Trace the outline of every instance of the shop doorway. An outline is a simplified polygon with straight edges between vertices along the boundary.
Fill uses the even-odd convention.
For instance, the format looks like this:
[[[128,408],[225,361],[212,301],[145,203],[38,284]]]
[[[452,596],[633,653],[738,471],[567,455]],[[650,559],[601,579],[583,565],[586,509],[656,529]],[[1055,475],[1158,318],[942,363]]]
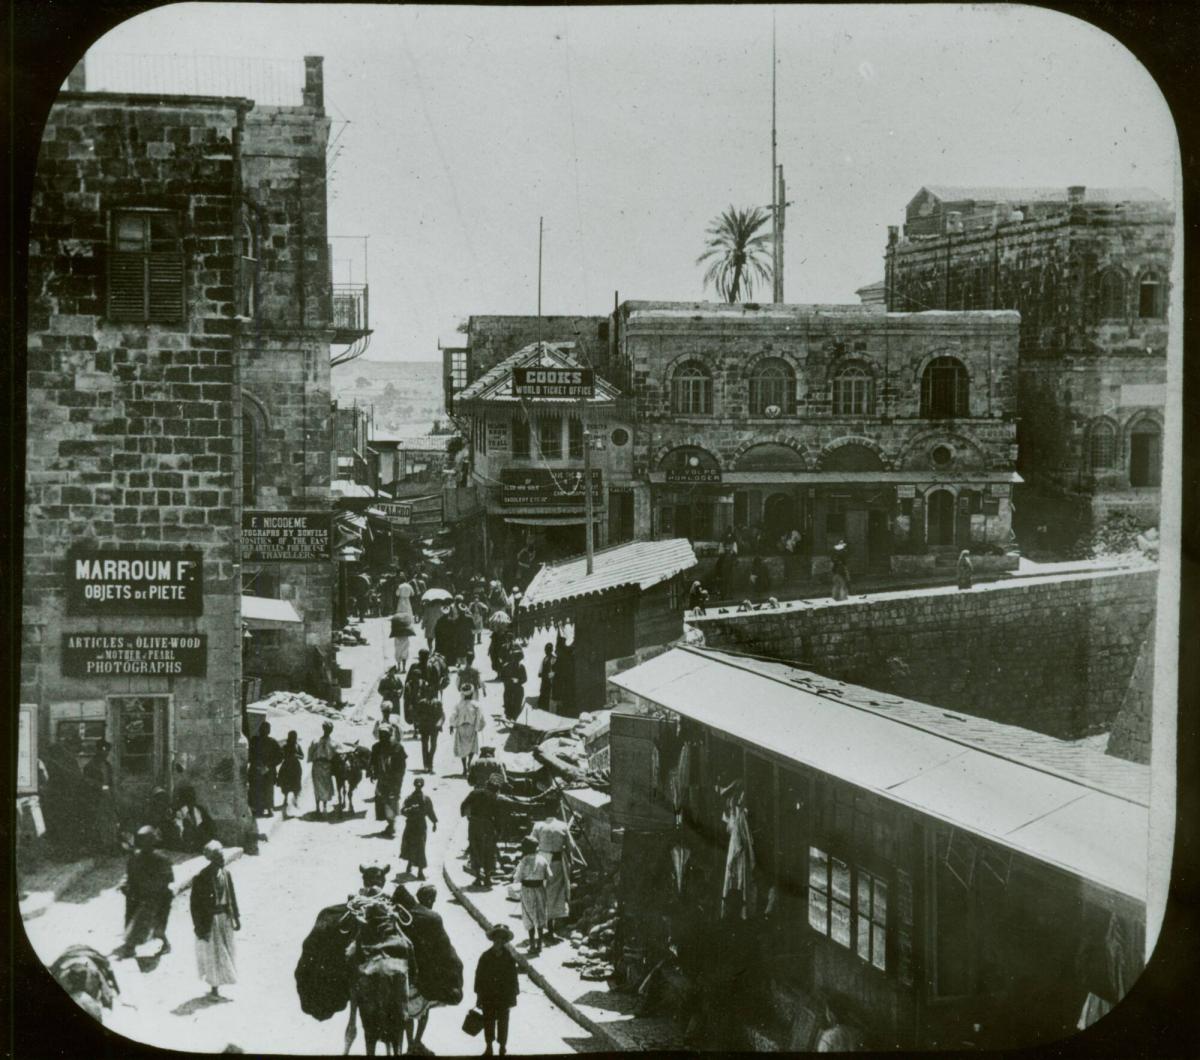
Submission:
[[[871,509],[868,514],[868,528],[867,532],[868,548],[868,562],[871,570],[882,571],[888,570],[891,551],[891,539],[889,528],[888,513],[881,509]]]
[[[763,522],[765,534],[768,542],[774,543],[794,529],[799,528],[795,499],[792,495],[784,493],[776,493],[766,499],[763,510]]]
[[[931,546],[953,546],[955,542],[955,497],[949,490],[936,490],[926,497],[927,519],[927,543]]]
[[[868,511],[864,509],[850,509],[845,512],[845,539],[849,549],[848,566],[853,573],[862,573],[867,569],[869,544],[868,535]]]

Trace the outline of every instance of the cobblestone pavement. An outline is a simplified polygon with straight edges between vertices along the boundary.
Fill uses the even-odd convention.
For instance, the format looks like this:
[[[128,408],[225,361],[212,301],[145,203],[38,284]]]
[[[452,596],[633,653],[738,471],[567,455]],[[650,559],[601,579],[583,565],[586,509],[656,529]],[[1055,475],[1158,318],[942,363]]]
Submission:
[[[175,900],[168,932],[172,948],[153,968],[140,968],[136,960],[117,961],[116,970],[122,990],[121,1002],[106,1023],[110,1029],[146,1043],[189,1051],[219,1051],[230,1043],[249,1053],[340,1054],[346,1022],[345,1013],[321,1023],[301,1012],[292,975],[304,940],[320,908],[343,900],[359,886],[358,864],[369,858],[386,860],[399,872],[399,839],[381,838],[382,825],[374,820],[368,780],[356,792],[356,814],[329,821],[314,818],[307,779],[299,817],[263,823],[259,855],[242,857],[231,865],[244,925],[237,937],[239,983],[223,989],[228,999],[213,1004],[204,997],[208,988],[198,977],[186,894]],[[425,1042],[435,1053],[457,1055],[482,1052],[482,1039],[465,1036],[460,1024],[474,998],[469,989],[477,957],[488,946],[481,929],[442,883],[442,861],[461,852],[448,849],[467,785],[457,774],[460,766],[444,733],[432,775],[425,782],[442,825],[430,837],[428,878],[439,886],[438,910],[465,966],[467,992],[461,1005],[453,1009],[434,1009]],[[123,909],[119,870],[82,900],[57,902],[25,927],[36,950],[48,962],[70,943],[89,943],[107,953],[119,943]],[[520,999],[511,1023],[509,1049],[514,1054],[596,1051],[604,1048],[522,975]],[[420,765],[419,743],[405,739],[410,768],[403,791],[410,791],[414,768]],[[361,706],[368,722],[378,716],[378,695],[372,682]],[[490,685],[485,713],[499,710],[499,686]],[[486,667],[486,642],[480,649],[481,670]],[[447,710],[454,704],[452,688],[445,695]],[[365,1051],[361,1031],[354,1052]],[[370,730],[355,726],[355,735],[369,736]]]

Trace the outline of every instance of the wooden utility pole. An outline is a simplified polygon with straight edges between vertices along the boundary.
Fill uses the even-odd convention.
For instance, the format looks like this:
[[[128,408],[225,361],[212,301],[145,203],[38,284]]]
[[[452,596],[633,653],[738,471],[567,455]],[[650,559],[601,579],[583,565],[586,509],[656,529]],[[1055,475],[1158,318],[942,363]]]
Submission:
[[[593,498],[591,486],[591,434],[589,428],[587,413],[587,398],[584,398],[582,439],[583,443],[585,527],[586,574],[593,574],[594,550],[593,527]]]
[[[774,300],[777,304],[784,302],[784,244],[785,222],[787,202],[783,167],[781,163],[777,170],[777,198],[776,202],[777,232],[775,247]]]
[[[776,19],[773,11],[772,20],[771,137],[771,166],[772,170],[771,189],[773,284],[772,302],[783,303],[782,260],[782,247],[783,225],[781,214],[780,175],[777,160],[777,132],[776,93],[777,69],[776,46]]]

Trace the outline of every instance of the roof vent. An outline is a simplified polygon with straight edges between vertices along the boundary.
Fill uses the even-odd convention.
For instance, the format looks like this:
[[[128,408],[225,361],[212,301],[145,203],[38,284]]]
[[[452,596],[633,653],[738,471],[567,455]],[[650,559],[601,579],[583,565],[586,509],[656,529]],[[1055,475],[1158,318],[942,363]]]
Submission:
[[[1067,187],[1068,201],[1071,205],[1077,205],[1082,204],[1085,198],[1086,190],[1086,186],[1071,186]]]

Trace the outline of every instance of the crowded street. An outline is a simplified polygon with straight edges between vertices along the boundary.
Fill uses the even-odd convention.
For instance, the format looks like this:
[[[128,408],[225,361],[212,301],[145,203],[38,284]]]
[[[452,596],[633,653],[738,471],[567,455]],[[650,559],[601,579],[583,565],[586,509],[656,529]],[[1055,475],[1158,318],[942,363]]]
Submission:
[[[260,819],[260,854],[235,860],[229,870],[236,883],[243,927],[237,936],[238,983],[226,989],[221,1001],[212,1001],[196,973],[194,936],[185,895],[176,898],[167,930],[171,950],[159,959],[114,962],[122,995],[106,1026],[135,1039],[186,1051],[219,1052],[232,1043],[247,1052],[340,1053],[346,1025],[345,1012],[321,1023],[302,1013],[292,977],[302,944],[320,909],[344,900],[361,887],[359,865],[376,860],[392,866],[390,881],[403,882],[414,892],[418,882],[403,875],[398,838],[382,838],[383,824],[374,819],[371,781],[364,781],[355,794],[355,813],[334,813],[327,821],[314,815],[308,767],[298,813]],[[459,806],[469,789],[449,739],[441,739],[432,776],[422,775],[419,740],[405,739],[409,768],[403,794],[410,794],[413,776],[423,776],[440,824],[429,836],[427,878],[439,888],[434,910],[439,913],[466,972],[463,1005],[433,1009],[423,1043],[438,1055],[479,1052],[479,1045],[460,1028],[473,999],[469,984],[477,958],[489,946],[484,932],[449,891],[442,878],[442,863],[465,853]],[[46,914],[25,924],[31,943],[49,965],[67,945],[85,943],[107,953],[122,939],[121,869],[114,865],[111,885],[78,901],[62,901]],[[606,1049],[522,975],[520,997],[511,1017],[509,1051],[516,1053],[562,1053]],[[379,677],[386,662],[379,648],[387,619],[367,619],[369,645],[361,657],[374,659]],[[497,684],[489,686],[482,745],[501,743],[493,713],[500,711]],[[359,705],[369,722],[380,718],[377,690]],[[369,738],[370,727],[338,725],[338,738]],[[365,1047],[360,1030],[354,1053]],[[486,659],[486,641],[479,656]]]

